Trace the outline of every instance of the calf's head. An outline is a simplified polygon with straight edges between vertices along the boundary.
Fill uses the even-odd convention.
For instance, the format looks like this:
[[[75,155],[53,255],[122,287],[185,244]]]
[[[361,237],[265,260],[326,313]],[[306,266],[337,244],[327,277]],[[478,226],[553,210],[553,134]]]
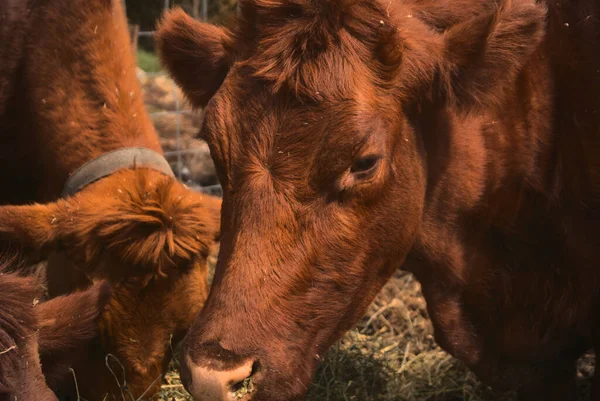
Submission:
[[[82,357],[78,351],[87,346],[98,333],[98,324],[110,295],[110,287],[105,283],[98,283],[85,290],[40,303],[41,290],[33,277],[21,277],[11,274],[0,274],[0,303],[2,307],[0,314],[0,399],[32,401],[40,400],[58,400],[48,385],[47,381],[61,380],[71,375],[69,367]]]
[[[356,322],[393,271],[402,265],[417,237],[426,205],[428,178],[427,144],[436,134],[434,120],[452,110],[458,113],[475,112],[501,104],[504,92],[542,39],[545,10],[533,2],[506,2],[490,11],[454,25],[441,33],[418,19],[410,2],[346,0],[240,0],[240,14],[230,30],[194,21],[178,9],[167,15],[157,35],[162,60],[195,106],[206,107],[202,134],[209,144],[223,190],[220,254],[214,281],[205,306],[183,343],[182,376],[189,390],[198,400],[291,400],[304,394],[318,361],[329,346]]]
[[[0,239],[21,250],[17,256],[42,258],[49,256],[47,270],[49,292],[53,296],[87,286],[94,280],[106,278],[111,284],[113,294],[100,323],[100,334],[93,345],[84,350],[86,357],[72,367],[76,373],[80,395],[90,400],[101,399],[108,393],[120,398],[124,384],[133,397],[150,396],[158,391],[162,377],[171,355],[171,349],[181,340],[205,301],[207,294],[207,258],[218,234],[220,199],[192,192],[172,178],[151,170],[141,168],[123,170],[88,186],[74,196],[51,203],[22,206],[7,206],[0,208]],[[55,382],[60,394],[75,391],[70,380],[67,386]]]

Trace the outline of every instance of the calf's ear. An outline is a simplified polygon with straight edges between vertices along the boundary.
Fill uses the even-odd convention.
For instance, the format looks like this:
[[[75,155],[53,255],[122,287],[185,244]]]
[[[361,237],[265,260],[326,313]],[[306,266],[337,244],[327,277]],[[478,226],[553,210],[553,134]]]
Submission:
[[[26,263],[34,263],[46,258],[48,254],[58,246],[59,222],[64,218],[64,211],[57,202],[48,204],[38,204],[18,206],[0,206],[0,250],[7,266],[12,267]]]
[[[546,7],[531,0],[505,0],[493,11],[455,25],[442,35],[442,61],[440,66],[442,90],[448,98],[449,103],[463,110],[470,110],[474,108],[499,106],[504,98],[506,88],[515,82],[519,72],[540,44],[545,33]]]
[[[175,8],[165,14],[157,29],[155,38],[158,50],[162,63],[190,101],[194,107],[203,108],[219,88],[224,80],[234,59],[232,34],[228,29],[197,21],[190,17],[180,8]]]
[[[52,387],[70,374],[69,367],[75,363],[77,359],[87,356],[86,347],[100,336],[100,322],[111,294],[111,289],[105,281],[99,281],[86,290],[54,298],[48,301],[40,303],[34,307],[38,324],[38,349],[45,378],[48,384]]]
[[[55,354],[75,349],[99,335],[99,323],[111,294],[111,289],[107,281],[101,280],[96,282],[88,289],[65,295],[56,297],[48,301],[43,302],[35,306],[36,315],[38,320],[38,346],[40,354]]]

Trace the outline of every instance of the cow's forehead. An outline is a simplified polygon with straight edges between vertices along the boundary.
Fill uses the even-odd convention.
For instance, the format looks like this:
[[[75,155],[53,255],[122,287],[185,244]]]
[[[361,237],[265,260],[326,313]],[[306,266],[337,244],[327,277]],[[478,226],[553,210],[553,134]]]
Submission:
[[[205,132],[208,142],[231,142],[245,152],[253,152],[259,149],[266,157],[271,153],[280,154],[289,152],[308,156],[330,145],[342,151],[361,142],[365,134],[369,130],[377,113],[375,105],[370,103],[366,96],[355,89],[351,90],[344,96],[334,97],[322,96],[318,99],[300,100],[282,91],[274,92],[268,87],[260,85],[258,79],[239,75],[232,83],[225,82],[225,88],[218,93],[207,108],[205,118]]]
[[[366,139],[375,135],[384,136],[376,107],[369,105],[363,96],[356,95],[347,98],[325,99],[319,102],[306,103],[291,101],[280,94],[274,94],[266,90],[241,94],[235,91],[242,89],[238,84],[236,88],[224,88],[207,110],[206,123],[210,128],[206,140],[213,146],[223,172],[231,178],[234,186],[240,185],[245,186],[252,182],[263,182],[267,178],[277,190],[286,192],[293,198],[311,198],[311,188],[320,187],[325,182],[332,184],[364,149]]]

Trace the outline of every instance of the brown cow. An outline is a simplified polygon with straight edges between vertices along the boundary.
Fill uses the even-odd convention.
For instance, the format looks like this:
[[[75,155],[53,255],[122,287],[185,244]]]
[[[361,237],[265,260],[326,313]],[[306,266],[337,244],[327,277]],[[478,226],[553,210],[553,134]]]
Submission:
[[[208,142],[224,190],[221,247],[214,283],[206,304],[184,342],[182,373],[188,389],[200,400],[292,400],[304,393],[321,354],[358,320],[380,288],[398,267],[413,272],[422,284],[438,343],[492,384],[507,383],[519,389],[522,400],[574,400],[575,360],[586,348],[599,344],[600,244],[600,3],[595,0],[514,1],[354,0],[240,0],[240,15],[230,29],[195,22],[179,10],[168,14],[158,34],[163,60],[196,107],[206,107],[202,134]],[[600,386],[596,384],[594,400],[600,400]]]
[[[0,181],[2,185],[0,203],[13,205],[0,207],[0,239],[20,247],[30,263],[48,257],[48,286],[51,297],[88,287],[92,279],[106,277],[113,285],[113,295],[101,323],[101,334],[96,347],[90,346],[85,352],[86,358],[75,366],[80,395],[89,400],[102,400],[107,392],[120,399],[123,391],[129,391],[133,397],[152,396],[158,389],[172,349],[183,336],[201,307],[207,295],[207,256],[218,232],[220,200],[191,191],[175,180],[163,157],[158,137],[144,108],[121,0],[40,0],[32,3],[18,0],[0,0]],[[52,387],[74,397],[71,377],[65,385],[56,381]],[[119,382],[105,365],[108,352],[116,357],[108,361]]]
[[[56,298],[47,302],[37,303],[41,295],[41,289],[34,278],[1,273],[0,269],[0,400],[13,401],[41,401],[58,400],[47,385],[46,380],[63,380],[72,375],[68,367],[82,357],[78,352],[99,334],[99,323],[110,294],[110,287],[105,283],[99,283],[84,291]]]

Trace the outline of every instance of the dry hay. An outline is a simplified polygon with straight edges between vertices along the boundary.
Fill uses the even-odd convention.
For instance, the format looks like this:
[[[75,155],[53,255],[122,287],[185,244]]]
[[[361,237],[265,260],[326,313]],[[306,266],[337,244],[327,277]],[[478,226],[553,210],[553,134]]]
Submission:
[[[400,272],[384,287],[354,331],[348,333],[329,353],[324,363],[319,370],[306,401],[328,400],[333,401],[415,401],[429,400],[433,401],[476,400],[511,400],[510,394],[494,394],[487,388],[479,383],[463,365],[439,348],[434,342],[431,323],[428,318],[419,283],[409,274]]]

